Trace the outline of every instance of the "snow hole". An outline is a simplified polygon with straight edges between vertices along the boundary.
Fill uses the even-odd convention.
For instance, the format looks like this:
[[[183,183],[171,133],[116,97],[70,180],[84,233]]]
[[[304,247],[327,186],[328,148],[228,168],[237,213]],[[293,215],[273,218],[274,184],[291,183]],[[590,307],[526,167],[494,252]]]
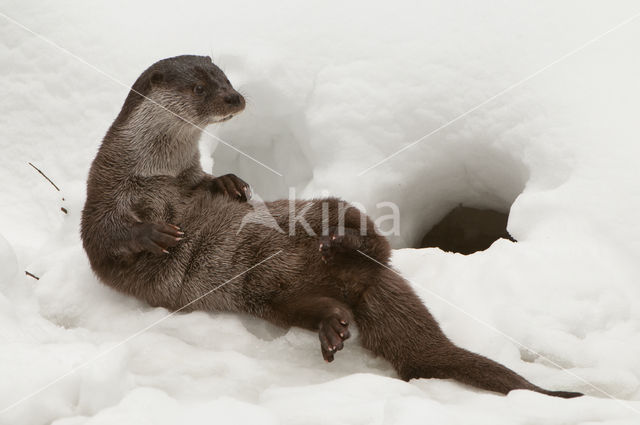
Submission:
[[[429,167],[418,177],[422,182],[431,182],[423,191],[421,199],[409,202],[408,210],[413,212],[415,223],[411,223],[402,230],[413,231],[413,235],[402,235],[406,241],[411,241],[409,245],[417,248],[435,247],[443,250],[467,255],[487,249],[498,239],[503,238],[516,242],[507,229],[510,209],[518,195],[523,191],[529,176],[528,168],[518,159],[504,152],[485,146],[467,146],[447,153],[457,152],[446,160],[430,161]],[[409,187],[420,187],[409,183]]]

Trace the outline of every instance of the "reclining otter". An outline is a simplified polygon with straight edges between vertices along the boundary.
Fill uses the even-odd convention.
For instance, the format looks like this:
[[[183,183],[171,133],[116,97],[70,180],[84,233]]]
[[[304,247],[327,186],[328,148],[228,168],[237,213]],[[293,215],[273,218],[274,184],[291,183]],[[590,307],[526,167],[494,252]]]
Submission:
[[[514,389],[526,389],[560,397],[577,397],[581,393],[543,390],[502,365],[453,345],[407,282],[389,268],[390,246],[385,238],[377,234],[371,220],[356,209],[335,198],[294,202],[295,211],[305,211],[301,219],[291,217],[289,201],[283,200],[264,204],[279,226],[267,227],[257,223],[243,223],[242,219],[254,209],[246,200],[250,195],[246,183],[232,175],[215,178],[202,172],[197,144],[203,126],[231,118],[244,109],[244,99],[232,87],[222,71],[207,57],[182,56],[159,61],[143,72],[133,86],[119,115],[108,131],[90,170],[81,229],[82,240],[93,270],[104,283],[156,306],[177,309],[240,312],[248,313],[283,326],[297,326],[318,331],[323,359],[331,362],[348,337],[351,324],[359,326],[363,346],[390,361],[402,379],[423,378],[451,378],[476,387],[505,394]]]

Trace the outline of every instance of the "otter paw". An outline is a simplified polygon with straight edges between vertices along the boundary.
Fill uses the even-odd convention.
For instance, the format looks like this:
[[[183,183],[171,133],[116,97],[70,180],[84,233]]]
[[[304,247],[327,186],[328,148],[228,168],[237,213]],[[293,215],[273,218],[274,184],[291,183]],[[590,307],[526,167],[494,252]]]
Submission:
[[[326,318],[320,323],[319,332],[319,336],[321,347],[322,356],[326,362],[332,362],[334,359],[334,354],[343,348],[343,342],[351,336],[348,328],[349,324],[349,320],[348,315],[342,312],[338,313]]]
[[[335,235],[328,235],[324,236],[319,236],[319,251],[321,255],[323,262],[327,263],[331,261],[335,255],[337,246],[339,246],[341,236]]]
[[[340,229],[337,227],[331,227],[329,230],[328,235],[323,235],[319,237],[319,251],[324,262],[327,263],[331,261],[337,253],[342,252],[353,251],[359,249],[361,244],[361,238],[356,229],[347,228]]]
[[[156,254],[169,254],[168,248],[175,246],[183,239],[184,234],[178,226],[165,223],[137,223],[133,229],[133,243],[135,251],[147,251]]]
[[[211,192],[225,195],[233,199],[243,202],[251,199],[251,190],[249,184],[248,184],[234,174],[228,174],[212,179],[210,187]]]

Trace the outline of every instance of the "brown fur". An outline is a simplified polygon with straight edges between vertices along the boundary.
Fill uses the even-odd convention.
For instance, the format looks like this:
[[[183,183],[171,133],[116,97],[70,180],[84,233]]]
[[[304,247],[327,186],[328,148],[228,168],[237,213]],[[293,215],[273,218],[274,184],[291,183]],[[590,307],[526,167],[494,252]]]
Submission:
[[[82,219],[82,240],[93,269],[104,283],[155,305],[177,310],[187,305],[190,310],[224,311],[249,313],[283,326],[298,326],[318,331],[323,357],[330,362],[349,336],[349,325],[355,322],[360,330],[364,346],[391,362],[402,379],[421,378],[452,378],[471,385],[505,394],[514,389],[526,389],[563,397],[574,397],[579,393],[545,391],[501,365],[453,345],[406,281],[384,266],[389,264],[390,248],[386,239],[376,234],[373,223],[354,208],[348,208],[344,222],[346,236],[338,234],[340,201],[334,198],[295,202],[297,212],[309,207],[304,217],[315,234],[309,235],[298,221],[293,235],[289,234],[289,200],[269,202],[266,206],[284,232],[256,223],[242,224],[242,218],[253,211],[252,205],[236,201],[210,190],[211,177],[201,171],[196,145],[200,132],[134,93],[129,95],[120,114],[108,132],[90,171],[86,203]],[[207,122],[207,114],[202,115],[193,105],[178,105],[196,101],[179,91],[193,83],[194,67],[201,67],[220,77],[207,58],[179,57],[159,62],[143,73],[133,87],[144,95],[178,108],[190,121]],[[184,233],[184,237],[173,237],[167,223],[178,225]],[[151,239],[166,247],[168,254],[155,253]],[[367,232],[362,238],[358,232],[363,217]],[[148,81],[157,77],[164,83],[157,87]],[[323,210],[328,206],[329,218],[323,222]],[[361,251],[378,261],[380,265],[356,251]],[[230,85],[221,89],[223,94],[233,90]],[[254,268],[256,264],[272,255],[271,259]],[[172,97],[171,89],[180,93]],[[218,116],[229,113],[223,109]]]

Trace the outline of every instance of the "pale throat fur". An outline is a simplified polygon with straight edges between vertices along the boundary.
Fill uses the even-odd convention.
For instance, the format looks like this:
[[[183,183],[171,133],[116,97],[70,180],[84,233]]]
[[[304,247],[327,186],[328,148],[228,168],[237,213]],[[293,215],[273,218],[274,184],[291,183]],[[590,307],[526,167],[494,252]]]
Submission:
[[[185,106],[185,102],[178,100],[172,90],[152,90],[152,92],[134,110],[126,121],[116,129],[120,136],[112,140],[120,145],[118,150],[129,160],[131,174],[142,177],[163,176],[176,177],[186,170],[199,163],[199,151],[198,144],[203,128],[208,123],[198,118],[196,113]]]

